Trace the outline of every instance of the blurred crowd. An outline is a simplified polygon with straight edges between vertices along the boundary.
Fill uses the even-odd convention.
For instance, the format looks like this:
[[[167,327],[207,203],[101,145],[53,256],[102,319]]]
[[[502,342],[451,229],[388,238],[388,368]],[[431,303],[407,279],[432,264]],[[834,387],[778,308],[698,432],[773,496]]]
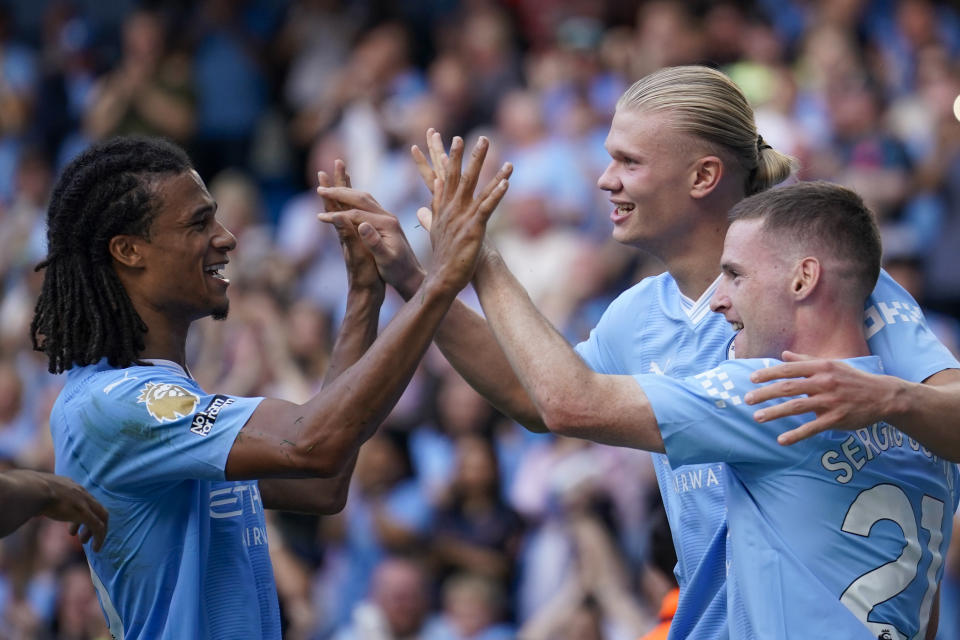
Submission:
[[[317,222],[316,172],[343,158],[354,183],[399,217],[421,260],[429,261],[429,242],[414,214],[429,198],[408,152],[430,126],[449,136],[490,136],[494,167],[508,159],[516,165],[509,192],[491,222],[490,236],[540,308],[571,341],[583,340],[614,295],[662,266],[609,240],[608,201],[594,183],[608,161],[603,144],[616,100],[632,81],[662,66],[699,62],[720,68],[741,86],[755,108],[760,132],[772,147],[800,158],[800,178],[838,181],[859,191],[877,214],[884,236],[886,268],[919,299],[937,333],[956,353],[960,339],[960,132],[960,8],[927,0],[746,0],[671,2],[663,0],[228,0],[124,2],[6,0],[0,14],[0,468],[54,469],[47,417],[63,379],[47,374],[45,359],[33,352],[27,333],[42,276],[32,270],[45,254],[45,206],[58,170],[90,142],[121,134],[164,135],[188,149],[240,244],[229,266],[231,313],[228,322],[200,321],[190,339],[190,370],[206,389],[303,401],[317,390],[345,304],[346,278],[335,232]],[[431,351],[389,421],[361,452],[346,509],[334,518],[272,513],[270,542],[287,639],[554,640],[636,640],[656,624],[661,600],[672,587],[670,549],[648,454],[526,432],[488,406],[436,353]],[[62,523],[37,519],[0,543],[0,638],[91,639],[107,635],[81,550]],[[947,560],[940,638],[960,638],[960,552]],[[398,307],[398,298],[387,297],[381,323]]]

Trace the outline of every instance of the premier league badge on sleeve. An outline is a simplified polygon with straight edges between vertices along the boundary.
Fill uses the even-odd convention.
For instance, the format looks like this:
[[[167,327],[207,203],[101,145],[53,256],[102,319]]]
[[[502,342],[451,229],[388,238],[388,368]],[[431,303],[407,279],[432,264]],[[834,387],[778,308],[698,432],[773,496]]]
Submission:
[[[141,390],[137,402],[146,405],[147,410],[151,416],[160,423],[173,421],[191,415],[199,402],[199,396],[177,384],[147,382]]]

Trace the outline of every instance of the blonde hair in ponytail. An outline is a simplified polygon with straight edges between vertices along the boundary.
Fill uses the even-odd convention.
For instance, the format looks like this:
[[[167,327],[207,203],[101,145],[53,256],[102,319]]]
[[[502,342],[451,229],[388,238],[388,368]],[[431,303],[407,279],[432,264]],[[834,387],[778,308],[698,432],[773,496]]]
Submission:
[[[736,160],[746,173],[745,192],[747,196],[764,191],[785,180],[795,171],[798,165],[795,158],[778,152],[762,141],[757,131],[752,108],[737,85],[721,72],[702,66],[680,66],[661,69],[637,81],[619,99],[615,108],[651,112],[669,112],[674,126],[679,130],[699,138],[720,149]]]

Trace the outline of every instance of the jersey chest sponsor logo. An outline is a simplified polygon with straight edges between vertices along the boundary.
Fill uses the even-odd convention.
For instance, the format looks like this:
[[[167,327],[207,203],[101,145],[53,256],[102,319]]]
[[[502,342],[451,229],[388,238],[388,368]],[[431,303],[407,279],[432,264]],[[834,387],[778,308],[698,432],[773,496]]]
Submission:
[[[235,400],[222,395],[215,395],[206,408],[202,411],[195,414],[193,418],[190,430],[193,433],[204,437],[208,435],[223,408],[235,402]]]
[[[148,412],[155,420],[162,423],[176,420],[190,415],[195,409],[199,401],[199,396],[181,386],[169,383],[160,383],[146,382],[141,391],[137,402],[145,404]]]

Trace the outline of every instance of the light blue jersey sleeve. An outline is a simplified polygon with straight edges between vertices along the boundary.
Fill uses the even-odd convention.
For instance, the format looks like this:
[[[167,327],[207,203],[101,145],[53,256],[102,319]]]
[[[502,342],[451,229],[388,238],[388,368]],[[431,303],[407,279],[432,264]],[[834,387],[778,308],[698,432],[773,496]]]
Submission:
[[[575,346],[575,350],[593,371],[604,373],[621,373],[625,371],[621,360],[617,354],[622,352],[625,345],[612,343],[611,339],[633,337],[637,332],[636,323],[638,318],[630,316],[629,311],[632,290],[628,290],[615,299],[604,312],[597,324],[591,331],[587,339]]]
[[[685,379],[673,379],[665,376],[645,375],[634,376],[649,399],[659,425],[670,464],[675,466],[711,462],[777,464],[796,458],[796,450],[779,445],[768,427],[755,422],[753,415],[758,409],[784,401],[780,399],[757,405],[746,405],[742,396],[758,386],[748,379],[754,370],[781,363],[773,359],[727,360],[712,370]],[[777,421],[777,428],[784,431],[807,422],[813,414],[785,417]],[[874,372],[879,371],[879,360],[874,357],[847,360],[853,365]]]
[[[66,403],[67,413],[76,412],[69,420],[83,449],[92,479],[106,489],[122,492],[168,486],[178,480],[223,480],[226,461],[237,434],[263,399],[208,394],[189,378],[162,366],[145,366],[119,370],[109,370],[90,379],[89,402]]]
[[[946,369],[960,368],[960,363],[936,337],[929,327],[919,306],[909,293],[898,284],[885,271],[881,271],[876,288],[865,305],[865,333],[872,353],[880,357],[885,373],[913,382],[921,382],[932,375]]]

